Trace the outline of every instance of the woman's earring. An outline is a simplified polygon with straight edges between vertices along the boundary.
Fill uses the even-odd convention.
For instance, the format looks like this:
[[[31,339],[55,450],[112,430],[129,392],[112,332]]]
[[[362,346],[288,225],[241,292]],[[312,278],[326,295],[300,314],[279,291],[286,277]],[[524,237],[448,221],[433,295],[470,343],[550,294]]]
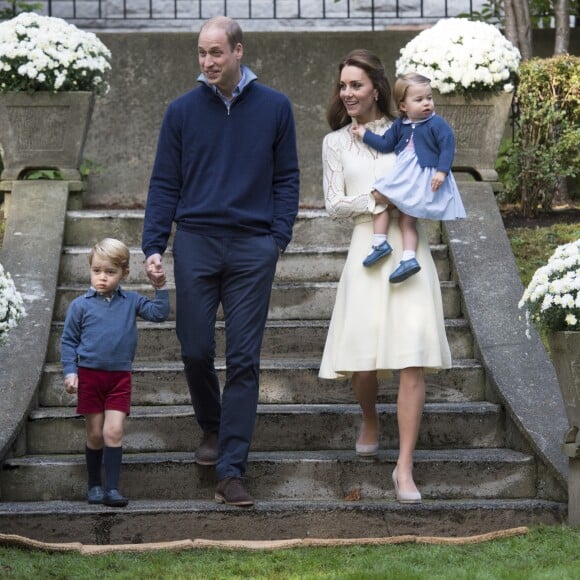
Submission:
[[[378,101],[378,96],[379,95],[375,94],[374,99],[376,101]]]

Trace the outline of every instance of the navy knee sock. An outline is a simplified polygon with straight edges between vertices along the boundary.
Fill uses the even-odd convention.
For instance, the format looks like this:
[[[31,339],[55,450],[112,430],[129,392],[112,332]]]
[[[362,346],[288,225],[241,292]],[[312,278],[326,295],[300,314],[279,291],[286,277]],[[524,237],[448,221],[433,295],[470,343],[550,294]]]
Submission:
[[[92,449],[87,446],[85,448],[85,455],[88,478],[88,487],[101,486],[101,468],[103,456],[103,449]]]
[[[118,485],[122,460],[122,447],[109,447],[105,446],[104,451],[104,462],[105,472],[106,490],[109,491],[113,489],[118,489]]]

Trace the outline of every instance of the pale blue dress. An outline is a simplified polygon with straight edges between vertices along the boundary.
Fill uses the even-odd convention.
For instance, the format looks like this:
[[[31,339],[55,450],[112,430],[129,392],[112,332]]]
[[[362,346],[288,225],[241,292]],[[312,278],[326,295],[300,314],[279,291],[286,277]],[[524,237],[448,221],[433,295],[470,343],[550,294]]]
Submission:
[[[414,217],[436,220],[451,220],[467,217],[456,182],[451,171],[437,191],[433,192],[431,188],[431,180],[437,171],[435,167],[421,167],[415,152],[413,140],[412,134],[408,146],[397,156],[394,168],[376,181],[372,187],[388,198],[401,212]],[[385,206],[374,203],[374,199],[371,194],[369,208],[374,214],[385,210]],[[405,123],[418,124],[405,119]]]

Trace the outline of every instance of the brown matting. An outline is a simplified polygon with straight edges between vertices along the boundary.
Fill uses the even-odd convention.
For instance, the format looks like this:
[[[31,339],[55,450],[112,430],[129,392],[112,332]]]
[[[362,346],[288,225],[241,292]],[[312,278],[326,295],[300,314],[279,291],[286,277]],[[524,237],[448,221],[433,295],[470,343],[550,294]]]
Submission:
[[[231,550],[275,550],[308,547],[328,547],[362,545],[369,545],[374,546],[407,543],[424,544],[441,544],[452,545],[473,544],[525,534],[529,531],[527,527],[517,527],[473,536],[459,537],[444,537],[405,535],[375,538],[321,539],[312,538],[256,541],[250,540],[212,540],[200,539],[136,544],[86,545],[78,542],[66,543],[53,543],[43,542],[17,535],[5,534],[0,533],[0,546],[21,548],[55,553],[60,552],[77,552],[83,555],[97,555],[118,552],[128,552],[137,553],[160,550],[181,550],[215,548]]]

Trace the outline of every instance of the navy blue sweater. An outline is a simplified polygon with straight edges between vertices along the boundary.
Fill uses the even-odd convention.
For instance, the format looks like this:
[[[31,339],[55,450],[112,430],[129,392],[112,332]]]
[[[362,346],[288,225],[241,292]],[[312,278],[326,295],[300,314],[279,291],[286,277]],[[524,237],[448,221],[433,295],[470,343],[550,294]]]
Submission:
[[[125,291],[120,286],[109,301],[92,288],[83,295],[76,298],[68,308],[61,340],[61,359],[64,375],[76,373],[78,366],[95,369],[113,371],[127,371],[131,370],[137,344],[137,329],[136,320],[138,316],[152,322],[163,322],[170,316],[169,290],[156,290],[154,301],[133,291]]]
[[[432,167],[449,174],[451,170],[455,152],[455,140],[452,128],[443,118],[435,114],[426,120],[415,124],[403,122],[403,118],[396,119],[390,128],[381,137],[367,130],[364,135],[363,142],[384,153],[389,153],[394,151],[397,155],[403,151],[407,145],[412,133],[415,151],[421,168]]]
[[[149,189],[141,249],[147,257],[154,253],[164,253],[174,220],[180,229],[207,235],[229,237],[271,234],[280,248],[284,250],[291,238],[293,224],[298,211],[299,189],[299,175],[294,118],[289,100],[286,96],[253,80],[242,90],[229,109],[210,87],[203,84],[172,102],[167,109],[161,128]]]

